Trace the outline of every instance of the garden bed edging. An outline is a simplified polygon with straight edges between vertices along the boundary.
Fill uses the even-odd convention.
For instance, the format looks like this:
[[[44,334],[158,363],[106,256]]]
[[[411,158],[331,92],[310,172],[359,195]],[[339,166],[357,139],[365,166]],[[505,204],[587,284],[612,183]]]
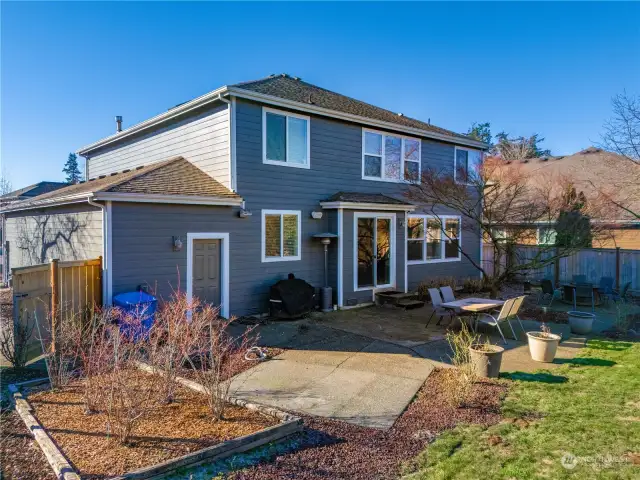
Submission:
[[[150,479],[162,476],[179,468],[192,467],[203,463],[222,459],[284,438],[302,430],[303,423],[301,418],[287,413],[274,408],[231,397],[228,402],[281,420],[280,424],[240,437],[146,467],[141,468],[112,478],[109,480],[139,480]],[[9,385],[10,391],[18,413],[40,447],[59,480],[77,480],[81,478],[49,435],[44,427],[32,413],[33,409],[25,396],[21,392],[19,388],[23,387],[49,383],[49,378],[42,378]],[[190,389],[204,393],[204,387],[197,383],[179,376],[175,381]],[[144,370],[152,369],[148,365],[140,364],[139,367]]]

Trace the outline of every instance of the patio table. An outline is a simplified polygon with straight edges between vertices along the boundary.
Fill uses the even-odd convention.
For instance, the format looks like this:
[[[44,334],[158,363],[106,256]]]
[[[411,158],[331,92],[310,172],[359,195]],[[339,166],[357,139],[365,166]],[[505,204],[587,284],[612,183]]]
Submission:
[[[440,305],[444,308],[455,310],[461,310],[467,312],[472,313],[474,317],[473,325],[475,326],[474,330],[477,330],[477,322],[479,313],[486,311],[493,310],[501,306],[505,303],[503,300],[480,298],[474,298],[472,297],[443,303]]]

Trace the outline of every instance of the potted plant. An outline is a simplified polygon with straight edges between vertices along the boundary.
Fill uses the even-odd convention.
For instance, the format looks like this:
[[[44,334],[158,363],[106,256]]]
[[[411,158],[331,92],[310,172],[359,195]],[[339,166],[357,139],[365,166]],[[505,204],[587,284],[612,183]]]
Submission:
[[[543,323],[540,332],[527,332],[528,342],[530,353],[533,360],[541,362],[550,363],[554,360],[559,342],[561,338],[560,335],[552,333],[549,327]]]
[[[595,315],[591,313],[578,311],[569,311],[568,314],[569,322],[572,333],[581,334],[587,334],[591,332],[594,320],[595,320]]]
[[[502,353],[505,351],[503,347],[486,342],[487,343],[475,343],[469,346],[469,357],[475,371],[478,376],[492,378],[497,378],[499,375],[501,365]]]

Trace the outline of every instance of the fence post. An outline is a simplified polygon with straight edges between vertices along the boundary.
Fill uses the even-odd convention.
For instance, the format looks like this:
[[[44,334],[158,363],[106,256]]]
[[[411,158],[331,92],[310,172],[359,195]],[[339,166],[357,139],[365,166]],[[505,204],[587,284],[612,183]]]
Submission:
[[[554,285],[557,289],[560,283],[559,281],[560,271],[559,250],[558,246],[555,249],[554,270]]]
[[[57,322],[59,311],[58,276],[58,259],[50,259],[50,272],[51,294],[51,329],[52,351],[55,351],[56,339]]]
[[[615,257],[616,265],[615,276],[615,280],[616,288],[620,290],[620,278],[621,268],[620,262],[621,258],[620,251],[620,247],[616,247]]]

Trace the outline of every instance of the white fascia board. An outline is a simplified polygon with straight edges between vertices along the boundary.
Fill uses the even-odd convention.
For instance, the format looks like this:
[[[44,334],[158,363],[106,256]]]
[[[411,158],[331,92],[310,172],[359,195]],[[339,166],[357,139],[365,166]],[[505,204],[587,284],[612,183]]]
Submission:
[[[330,109],[300,102],[293,101],[270,95],[263,94],[233,87],[228,87],[227,92],[236,97],[255,101],[315,114],[350,121],[356,123],[419,136],[477,148],[485,151],[489,146],[482,142],[439,133],[392,123],[352,114],[345,113]]]
[[[227,93],[227,86],[223,86],[215,90],[151,118],[130,127],[122,131],[76,150],[77,154],[85,156],[93,150],[117,141],[144,130],[152,127],[212,102],[216,101],[221,96]]]
[[[175,195],[149,194],[141,194],[114,192],[104,192],[95,194],[94,199],[99,201],[104,200],[123,202],[154,203],[181,204],[207,205],[214,206],[242,206],[243,198],[234,199],[216,198],[205,196]]]
[[[31,204],[22,206],[18,205],[11,207],[3,208],[0,213],[6,213],[47,208],[66,204],[87,202],[86,201],[94,195],[90,192],[86,192],[81,194],[71,195],[63,197],[58,197],[49,201],[44,200],[39,203]]]
[[[386,204],[370,203],[342,202],[320,202],[321,207],[324,209],[340,209],[363,210],[395,211],[414,211],[417,206],[409,205]]]

